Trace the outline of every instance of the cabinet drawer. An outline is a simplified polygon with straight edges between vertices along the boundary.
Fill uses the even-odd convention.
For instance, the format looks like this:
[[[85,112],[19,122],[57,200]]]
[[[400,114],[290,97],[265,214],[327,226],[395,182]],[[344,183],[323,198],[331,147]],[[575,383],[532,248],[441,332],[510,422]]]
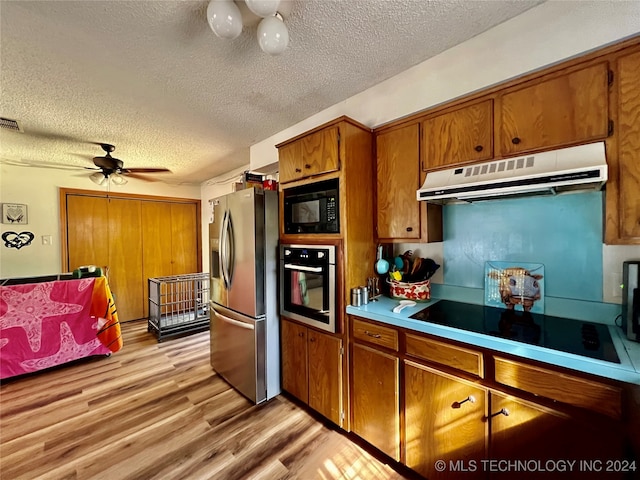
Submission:
[[[537,367],[506,359],[495,357],[495,378],[496,382],[528,392],[579,407],[585,408],[619,419],[621,415],[622,389],[617,387]]]
[[[398,333],[395,329],[372,324],[355,318],[353,320],[353,335],[354,339],[359,340],[378,345],[397,351],[398,349]]]
[[[480,377],[484,377],[483,370],[483,360],[482,353],[460,347],[451,345],[431,339],[406,333],[406,352],[411,355],[473,374]]]

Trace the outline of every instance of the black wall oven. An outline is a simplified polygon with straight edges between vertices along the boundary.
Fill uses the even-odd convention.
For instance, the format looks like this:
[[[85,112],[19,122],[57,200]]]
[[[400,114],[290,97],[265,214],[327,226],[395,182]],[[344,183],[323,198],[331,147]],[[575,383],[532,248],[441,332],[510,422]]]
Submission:
[[[280,310],[282,315],[329,332],[336,332],[336,283],[335,262],[336,254],[334,245],[280,245]]]

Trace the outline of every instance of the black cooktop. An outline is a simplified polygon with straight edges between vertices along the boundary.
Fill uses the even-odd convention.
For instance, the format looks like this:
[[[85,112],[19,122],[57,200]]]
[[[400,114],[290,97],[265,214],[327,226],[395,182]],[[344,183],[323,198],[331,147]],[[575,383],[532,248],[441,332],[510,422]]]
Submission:
[[[410,318],[503,338],[615,363],[620,363],[607,326],[602,324],[532,313],[445,300],[440,301],[410,316]]]

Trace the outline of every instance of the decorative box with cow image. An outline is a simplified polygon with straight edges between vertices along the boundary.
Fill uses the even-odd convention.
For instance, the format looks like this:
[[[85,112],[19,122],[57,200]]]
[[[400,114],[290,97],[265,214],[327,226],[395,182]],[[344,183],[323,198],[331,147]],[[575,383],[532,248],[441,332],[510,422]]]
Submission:
[[[487,261],[485,265],[485,305],[535,313],[544,313],[544,264],[535,263],[492,261]]]

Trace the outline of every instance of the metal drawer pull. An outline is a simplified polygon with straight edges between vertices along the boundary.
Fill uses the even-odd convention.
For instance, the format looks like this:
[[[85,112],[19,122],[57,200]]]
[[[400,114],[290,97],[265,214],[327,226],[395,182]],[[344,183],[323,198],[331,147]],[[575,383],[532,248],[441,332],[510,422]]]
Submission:
[[[465,403],[466,402],[475,403],[476,401],[475,397],[473,395],[469,395],[468,397],[460,402],[454,402],[451,406],[452,408],[457,409],[461,407],[461,405]]]
[[[365,330],[365,332],[364,333],[369,336],[376,338],[381,338],[381,335],[379,334],[375,334]]]
[[[495,413],[491,414],[489,418],[492,418],[499,415],[509,416],[510,415],[510,411],[508,409],[504,408],[501,409],[501,410]]]

